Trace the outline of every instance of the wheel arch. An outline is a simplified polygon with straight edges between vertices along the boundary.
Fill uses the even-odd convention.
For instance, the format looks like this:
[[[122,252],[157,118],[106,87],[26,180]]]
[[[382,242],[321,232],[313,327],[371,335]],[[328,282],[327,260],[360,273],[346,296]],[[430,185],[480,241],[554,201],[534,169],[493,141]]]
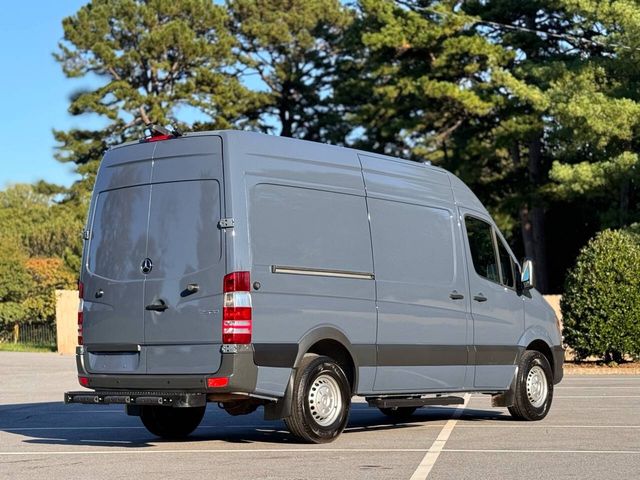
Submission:
[[[552,372],[556,371],[555,370],[554,359],[551,347],[544,340],[540,339],[536,339],[531,342],[527,345],[526,350],[536,351],[544,355],[549,363]]]
[[[354,350],[352,345],[344,333],[334,327],[320,327],[309,332],[303,337],[299,343],[298,353],[294,365],[294,373],[306,353],[313,353],[327,356],[335,360],[343,369],[350,383],[352,393],[357,392],[358,380],[358,364]]]
[[[285,418],[290,416],[293,393],[293,380],[297,370],[307,352],[328,356],[335,359],[342,366],[350,383],[352,394],[356,392],[359,378],[358,371],[360,363],[352,345],[345,334],[337,328],[332,326],[320,326],[306,333],[298,343],[298,349],[284,397],[277,402],[266,404],[265,409],[265,419],[270,420]]]

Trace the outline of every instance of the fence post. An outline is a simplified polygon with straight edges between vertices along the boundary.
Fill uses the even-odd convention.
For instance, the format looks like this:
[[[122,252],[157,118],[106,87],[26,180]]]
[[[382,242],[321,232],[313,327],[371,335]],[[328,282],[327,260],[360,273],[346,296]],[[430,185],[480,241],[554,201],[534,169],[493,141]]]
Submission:
[[[18,323],[16,323],[14,324],[13,333],[13,343],[16,344],[18,343],[19,339],[20,328]]]

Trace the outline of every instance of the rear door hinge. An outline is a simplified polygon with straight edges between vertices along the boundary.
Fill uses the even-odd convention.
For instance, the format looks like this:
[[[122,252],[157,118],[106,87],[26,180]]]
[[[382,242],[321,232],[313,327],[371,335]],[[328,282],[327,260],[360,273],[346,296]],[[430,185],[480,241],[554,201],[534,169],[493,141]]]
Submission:
[[[218,223],[218,228],[222,229],[233,228],[234,226],[234,219],[232,218],[222,218]]]

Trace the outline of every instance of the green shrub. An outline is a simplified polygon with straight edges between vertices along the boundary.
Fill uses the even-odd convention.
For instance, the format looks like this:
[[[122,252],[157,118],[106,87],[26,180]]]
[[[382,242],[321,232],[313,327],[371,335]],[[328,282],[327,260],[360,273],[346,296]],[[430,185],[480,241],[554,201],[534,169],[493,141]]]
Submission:
[[[561,305],[563,319],[565,340],[576,352],[579,359],[594,355],[608,362],[615,361],[620,363],[626,355],[639,356],[640,350],[640,236],[632,232],[606,230],[596,235],[581,251],[574,266],[569,272]]]

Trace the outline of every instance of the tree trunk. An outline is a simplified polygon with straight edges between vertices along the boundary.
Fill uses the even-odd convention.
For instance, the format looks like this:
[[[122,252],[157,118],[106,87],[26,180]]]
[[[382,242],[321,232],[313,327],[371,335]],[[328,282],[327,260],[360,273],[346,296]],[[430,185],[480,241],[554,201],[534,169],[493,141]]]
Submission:
[[[292,99],[290,95],[291,89],[289,82],[285,81],[283,84],[280,98],[278,103],[279,117],[281,124],[281,129],[280,136],[287,137],[293,137],[293,131],[292,104]]]
[[[546,248],[545,221],[545,212],[540,202],[536,197],[536,193],[543,180],[542,167],[542,134],[539,134],[528,143],[528,175],[530,183],[530,191],[534,192],[530,199],[522,204],[519,211],[519,216],[524,247],[526,257],[530,258],[534,261],[535,269],[535,280],[536,288],[542,293],[548,293],[548,274]],[[510,151],[516,167],[521,162],[519,145],[515,144]]]
[[[627,224],[628,216],[629,205],[630,187],[630,183],[628,178],[623,178],[620,188],[620,197],[619,220],[619,227],[623,227]]]
[[[535,263],[536,279],[537,289],[542,293],[548,293],[548,279],[546,245],[545,218],[545,213],[542,205],[537,197],[537,191],[541,185],[543,180],[542,167],[542,131],[529,142],[528,168],[530,180],[534,189],[534,195],[531,201],[531,206],[529,211],[530,233],[532,237],[533,259]]]

